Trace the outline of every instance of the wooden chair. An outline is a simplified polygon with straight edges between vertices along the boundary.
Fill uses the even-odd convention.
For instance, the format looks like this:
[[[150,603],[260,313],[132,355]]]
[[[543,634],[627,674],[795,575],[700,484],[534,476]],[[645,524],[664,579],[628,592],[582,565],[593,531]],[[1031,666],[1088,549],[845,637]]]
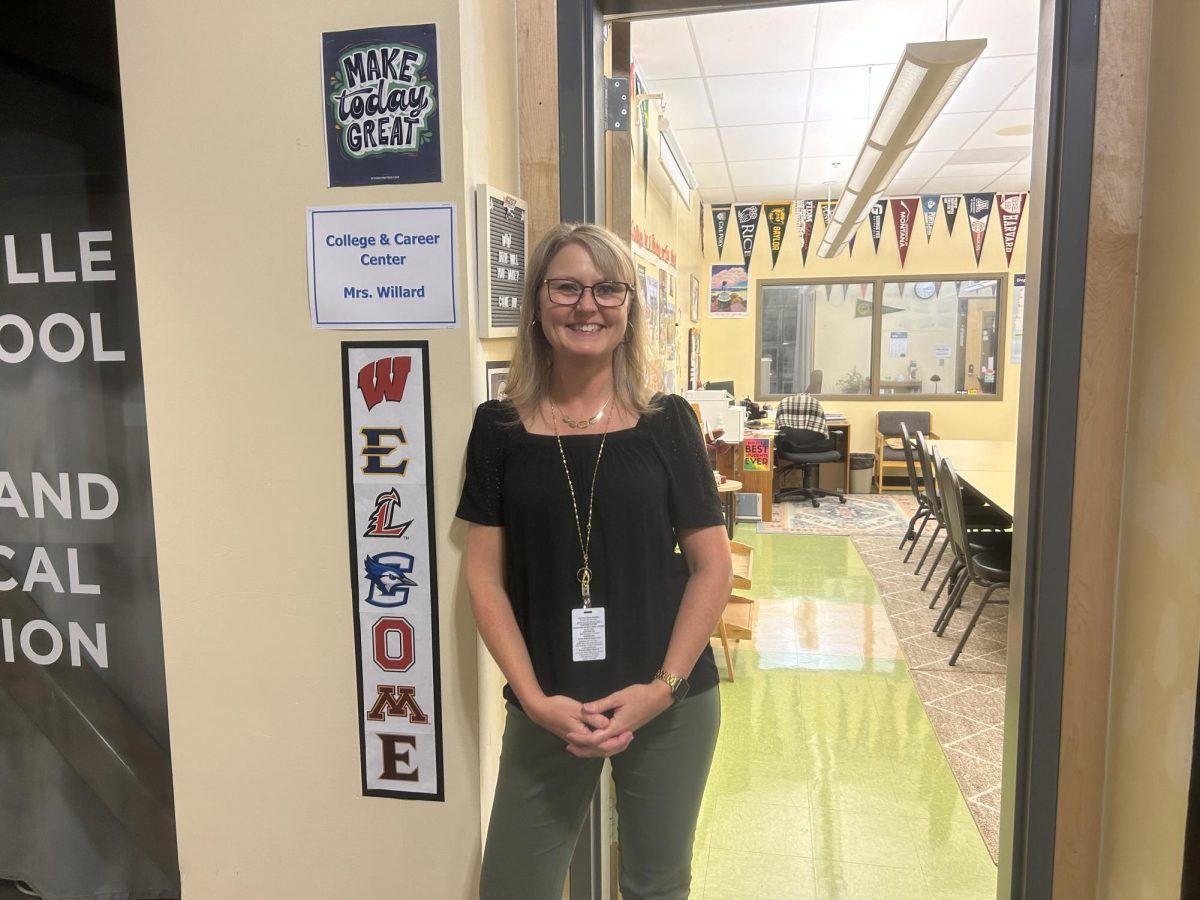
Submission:
[[[902,441],[901,424],[905,425],[909,433],[923,432],[927,438],[936,438],[932,431],[931,413],[927,411],[889,411],[878,411],[876,419],[876,484],[880,492],[896,490],[903,491],[910,490],[906,461],[902,443],[896,448],[888,447],[886,442],[890,437]],[[900,479],[890,484],[886,481],[889,476]]]
[[[729,681],[734,682],[734,670],[730,642],[752,639],[755,620],[756,606],[754,600],[732,594],[713,633],[713,637],[719,639],[724,653]],[[736,541],[730,541],[733,567],[734,589],[750,589],[752,585],[753,548]]]

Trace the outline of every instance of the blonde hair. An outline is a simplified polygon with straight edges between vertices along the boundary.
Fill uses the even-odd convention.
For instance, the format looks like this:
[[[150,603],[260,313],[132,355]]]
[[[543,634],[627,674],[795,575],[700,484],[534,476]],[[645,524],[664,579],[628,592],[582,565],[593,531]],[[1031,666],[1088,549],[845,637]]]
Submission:
[[[607,278],[629,284],[626,338],[616,347],[613,357],[614,400],[634,414],[644,415],[652,412],[646,378],[649,348],[643,299],[638,292],[634,263],[628,250],[614,233],[599,225],[563,223],[554,227],[542,238],[527,260],[526,277],[517,336],[506,387],[506,396],[518,414],[536,409],[549,391],[553,350],[536,319],[539,292],[552,259],[568,244],[577,244],[587,251],[598,269]]]

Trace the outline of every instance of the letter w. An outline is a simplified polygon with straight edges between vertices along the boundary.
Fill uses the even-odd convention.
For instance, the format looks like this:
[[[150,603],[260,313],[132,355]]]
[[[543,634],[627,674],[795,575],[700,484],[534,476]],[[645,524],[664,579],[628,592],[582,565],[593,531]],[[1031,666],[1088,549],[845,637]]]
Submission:
[[[366,403],[368,411],[385,400],[400,402],[403,398],[406,382],[411,370],[412,361],[411,357],[392,357],[378,360],[363,367],[359,372],[358,385]]]

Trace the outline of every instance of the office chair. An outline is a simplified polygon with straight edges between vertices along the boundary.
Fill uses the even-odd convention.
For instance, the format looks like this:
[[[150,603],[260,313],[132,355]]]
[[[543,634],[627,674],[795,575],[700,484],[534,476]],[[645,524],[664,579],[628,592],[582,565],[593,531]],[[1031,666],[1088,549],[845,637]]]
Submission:
[[[782,489],[773,495],[774,503],[802,500],[809,500],[814,508],[819,507],[819,497],[836,497],[843,504],[847,501],[842,489],[831,491],[817,487],[819,468],[820,463],[840,461],[842,457],[832,440],[816,432],[781,425],[775,444],[775,460],[776,472],[782,476],[798,468],[803,470],[803,487]]]

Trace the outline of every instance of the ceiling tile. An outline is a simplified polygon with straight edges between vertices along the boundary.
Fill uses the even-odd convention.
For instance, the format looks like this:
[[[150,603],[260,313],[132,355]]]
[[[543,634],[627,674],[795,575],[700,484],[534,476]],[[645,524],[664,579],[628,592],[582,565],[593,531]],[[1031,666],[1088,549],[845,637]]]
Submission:
[[[727,159],[731,161],[759,159],[776,159],[788,156],[799,157],[803,135],[803,126],[799,124],[781,124],[777,125],[738,126],[718,129]]]
[[[988,177],[994,177],[1009,171],[1011,166],[1007,163],[1001,162],[999,163],[952,164],[944,166],[938,174],[947,177],[955,177],[959,176],[970,177],[985,176],[984,180]]]
[[[902,4],[892,0],[856,0],[822,5],[815,65],[820,68],[872,64],[896,64],[907,43],[939,40],[943,38],[945,26],[945,0],[906,0]]]
[[[730,181],[727,167],[724,162],[713,162],[711,163],[697,163],[692,165],[693,171],[702,190],[712,187],[717,188],[730,188]]]
[[[986,111],[991,112],[1007,99],[1014,89],[1032,74],[1036,65],[1036,56],[1011,56],[1013,57],[982,58],[975,63],[944,108],[946,114]]]
[[[719,162],[725,159],[717,128],[685,129],[676,129],[672,123],[672,131],[679,143],[689,163],[693,164],[711,162]]]
[[[693,16],[691,21],[703,71],[710,76],[805,69],[810,68],[818,14],[817,7],[811,5],[777,9],[748,10]]]
[[[841,182],[834,185],[828,190],[826,185],[822,182],[802,181],[797,186],[795,194],[798,199],[826,199],[831,193],[832,199],[836,199],[845,185]]]
[[[943,114],[937,117],[918,145],[920,151],[956,150],[963,146],[964,142],[979,128],[988,117],[987,113],[964,113],[955,115]]]
[[[1000,109],[1016,109],[1033,108],[1035,103],[1037,79],[1036,72],[1031,72],[1028,78],[1018,86],[1012,95],[1001,105]]]
[[[670,17],[658,19],[635,20],[630,28],[631,48],[637,71],[647,83],[657,79],[699,77],[701,74],[685,17]]]
[[[891,197],[899,197],[916,195],[920,193],[927,179],[918,177],[916,178],[908,178],[896,177],[885,189],[886,196]]]
[[[935,174],[942,166],[946,165],[954,154],[954,151],[917,151],[912,153],[897,174],[897,179],[922,178],[927,178]]]
[[[818,121],[835,120],[850,117],[868,117],[874,112],[870,104],[870,69],[864,66],[813,70],[809,98],[808,121]]]
[[[788,184],[789,193],[793,190],[796,180],[798,161],[796,157],[785,159],[732,162],[728,164],[730,176],[735,185],[757,186],[764,185]]]
[[[739,201],[744,202],[785,202],[792,201],[795,197],[795,182],[786,184],[781,184],[741,186],[737,190]]]
[[[844,185],[856,159],[854,155],[828,156],[810,156],[806,154],[801,160],[798,181],[802,183],[811,183],[829,181],[833,181],[838,185]]]
[[[844,120],[816,123],[806,126],[803,152],[805,157],[836,156],[849,155],[856,158],[865,141],[870,123],[866,118],[856,120]]]
[[[799,122],[804,120],[809,76],[809,72],[788,72],[786,73],[727,76],[707,79],[717,124],[723,126]]]
[[[672,129],[683,129],[713,127],[714,123],[703,79],[685,79],[660,80],[647,84],[647,90],[654,92],[662,91]]]
[[[952,194],[980,192],[985,190],[994,179],[989,176],[975,177],[946,177],[938,176],[929,180],[926,184],[924,191],[930,193]]]
[[[1026,156],[1025,158],[1017,163],[1009,170],[1009,174],[1021,174],[1028,175],[1031,173],[1032,161],[1032,156]]]
[[[986,190],[997,192],[1017,192],[1030,190],[1031,179],[1029,174],[1020,174],[1008,173],[997,178],[988,184]]]
[[[701,188],[700,193],[702,198],[706,204],[723,203],[730,203],[735,201],[735,195],[732,189],[728,188]]]
[[[1001,147],[1031,147],[1032,137],[1033,109],[1027,110],[1001,110],[986,119],[977,132],[962,146],[967,149]],[[1021,128],[1025,133],[1011,134],[1001,134],[997,132]]]
[[[1039,0],[1006,0],[1002,4],[992,0],[963,0],[954,15],[949,27],[949,39],[987,38],[988,46],[984,55],[991,56],[1037,53],[1039,11]]]
[[[881,104],[898,66],[898,61],[885,65],[880,65],[869,67],[870,80],[869,103],[869,118],[873,119]]]
[[[1003,162],[1011,164],[1027,158],[1030,151],[1028,147],[1002,147],[1000,148],[989,148],[965,149],[954,152],[949,162],[956,164],[967,164],[993,162]]]

